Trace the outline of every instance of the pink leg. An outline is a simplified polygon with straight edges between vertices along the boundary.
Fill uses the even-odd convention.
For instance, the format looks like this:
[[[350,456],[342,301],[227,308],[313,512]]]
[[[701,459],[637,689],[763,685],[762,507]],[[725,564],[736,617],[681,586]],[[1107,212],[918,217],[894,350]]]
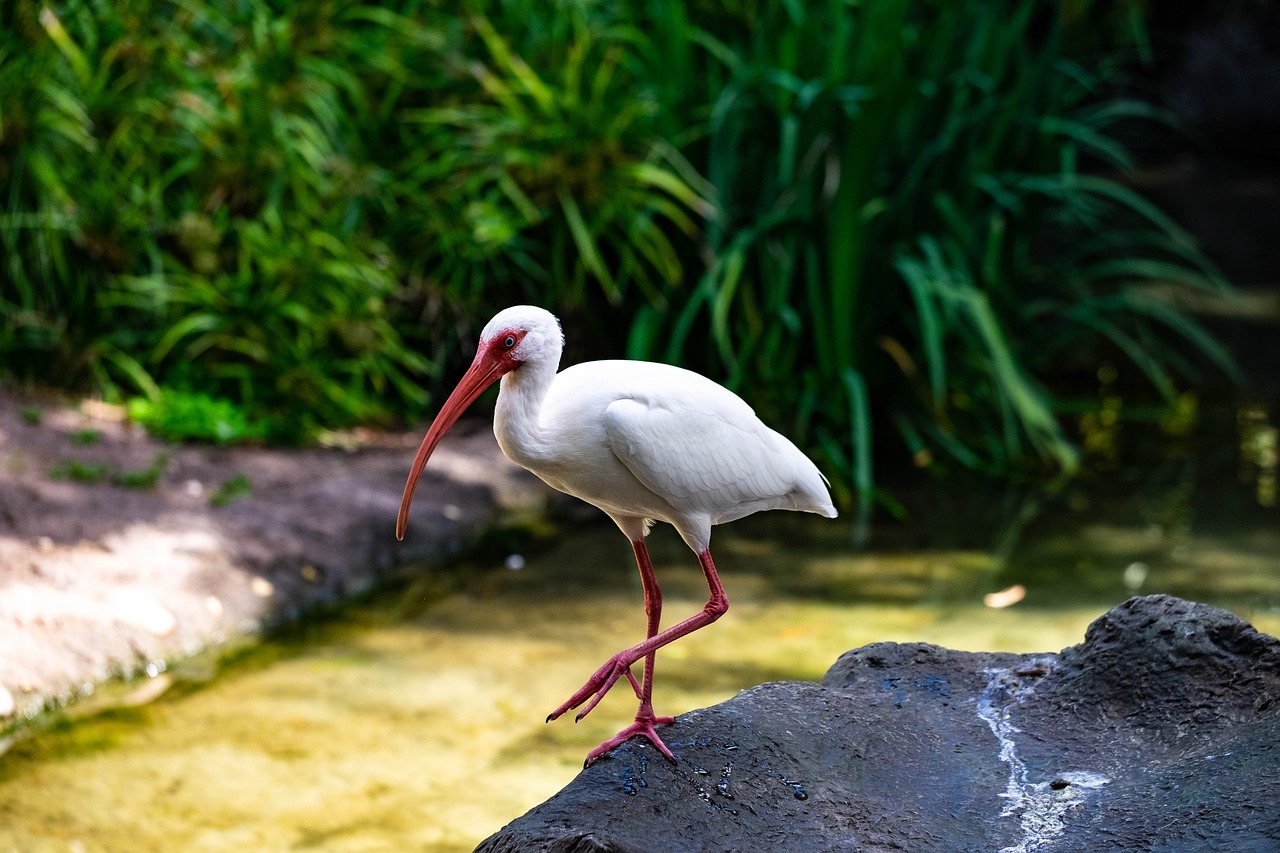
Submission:
[[[650,560],[645,543],[641,540],[633,543],[633,546],[641,576],[646,616],[646,640],[651,639],[659,633],[662,605],[662,593]],[[651,696],[656,654],[656,649],[646,656],[643,675],[643,685],[639,697],[641,701],[640,712],[647,712],[652,717]],[[663,718],[662,722],[671,722],[673,718]]]
[[[654,728],[658,724],[671,722],[673,718],[654,716],[651,698],[653,670],[656,650],[718,619],[728,609],[728,601],[708,549],[698,555],[710,592],[709,601],[702,611],[662,632],[657,632],[661,609],[661,593],[643,542],[635,542],[634,546],[644,588],[648,635],[644,642],[614,655],[568,700],[548,716],[548,721],[558,718],[569,710],[587,703],[576,719],[580,719],[592,710],[624,673],[634,685],[634,678],[629,667],[642,658],[646,658],[643,681],[639,691],[640,705],[634,723],[588,754],[587,765],[635,735],[645,736],[665,755],[674,761],[674,757],[661,741]]]
[[[643,681],[637,692],[640,704],[633,723],[589,753],[585,762],[586,767],[625,741],[636,736],[644,736],[670,760],[675,761],[674,757],[656,732],[656,725],[673,723],[674,717],[654,715],[652,704],[652,686],[656,649],[645,656]],[[632,542],[640,572],[644,594],[647,625],[646,640],[658,635],[662,604],[662,594],[645,545],[643,541]],[[604,694],[598,693],[576,719],[580,719],[593,708]],[[628,666],[626,674],[635,686],[634,678]]]

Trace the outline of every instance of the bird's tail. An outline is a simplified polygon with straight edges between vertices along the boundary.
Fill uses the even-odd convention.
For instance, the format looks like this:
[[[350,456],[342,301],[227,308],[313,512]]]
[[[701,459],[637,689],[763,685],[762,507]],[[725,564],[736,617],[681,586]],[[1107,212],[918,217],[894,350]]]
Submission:
[[[818,514],[828,518],[835,518],[839,515],[830,496],[828,480],[811,460],[797,449],[796,453],[806,464],[797,466],[798,474],[795,488],[791,494],[794,501],[793,509]]]

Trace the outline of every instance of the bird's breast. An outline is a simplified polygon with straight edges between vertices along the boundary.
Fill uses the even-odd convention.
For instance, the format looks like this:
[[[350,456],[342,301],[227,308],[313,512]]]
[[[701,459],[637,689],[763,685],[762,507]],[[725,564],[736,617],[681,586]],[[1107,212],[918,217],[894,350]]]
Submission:
[[[513,429],[502,418],[495,418],[495,435],[502,450],[509,459],[537,476],[552,488],[585,501],[613,515],[636,516],[672,521],[676,514],[668,502],[639,481],[610,448],[604,429],[602,409],[593,413],[578,411],[573,417],[566,417],[564,410],[542,412],[537,430]]]

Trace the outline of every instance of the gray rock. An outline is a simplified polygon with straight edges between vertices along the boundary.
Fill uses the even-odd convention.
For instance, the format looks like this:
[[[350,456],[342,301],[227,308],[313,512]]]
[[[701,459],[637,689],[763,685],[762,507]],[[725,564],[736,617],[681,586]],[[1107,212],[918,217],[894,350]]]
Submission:
[[[1218,608],[1159,595],[1131,599],[1093,622],[1083,643],[1056,654],[1026,655],[957,652],[924,644],[875,644],[843,654],[820,683],[765,683],[719,705],[685,714],[663,732],[679,763],[671,765],[646,744],[633,740],[580,774],[568,787],[479,845],[479,851],[932,851],[1032,853],[1036,851],[1278,851],[1280,843],[1280,642]]]

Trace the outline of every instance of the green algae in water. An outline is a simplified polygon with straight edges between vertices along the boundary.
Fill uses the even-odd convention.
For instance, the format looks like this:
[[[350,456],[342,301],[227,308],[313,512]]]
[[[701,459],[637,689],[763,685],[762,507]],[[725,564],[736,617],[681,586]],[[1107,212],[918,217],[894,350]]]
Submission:
[[[142,727],[150,723],[150,719],[143,709],[118,708],[102,712],[86,719],[74,719],[58,714],[36,734],[15,737],[12,745],[0,760],[0,782],[10,781],[25,763],[64,761],[98,753],[127,745],[132,737],[136,737]]]

